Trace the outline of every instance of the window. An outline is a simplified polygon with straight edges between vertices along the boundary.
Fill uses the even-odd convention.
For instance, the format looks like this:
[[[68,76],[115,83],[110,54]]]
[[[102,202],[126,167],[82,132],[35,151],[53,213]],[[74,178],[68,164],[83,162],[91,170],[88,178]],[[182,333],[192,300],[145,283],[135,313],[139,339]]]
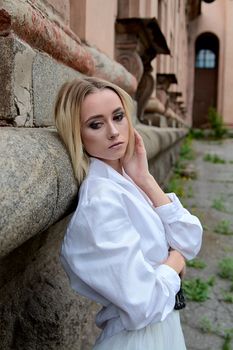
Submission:
[[[198,68],[202,68],[211,69],[216,67],[216,56],[214,52],[210,50],[201,49],[197,54],[196,56],[196,60],[195,67]]]

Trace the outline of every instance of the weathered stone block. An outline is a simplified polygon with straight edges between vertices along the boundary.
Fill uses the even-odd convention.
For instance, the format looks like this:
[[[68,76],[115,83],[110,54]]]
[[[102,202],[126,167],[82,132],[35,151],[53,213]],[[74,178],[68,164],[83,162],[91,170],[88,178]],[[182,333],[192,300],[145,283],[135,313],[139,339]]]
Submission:
[[[2,79],[2,93],[0,95],[0,119],[5,121],[6,124],[12,124],[16,126],[50,126],[54,124],[53,119],[53,103],[58,89],[65,81],[74,79],[76,77],[82,77],[82,74],[55,61],[47,55],[34,50],[29,46],[18,39],[15,35],[5,37],[0,37],[0,72]]]
[[[35,52],[27,45],[19,40],[13,35],[5,37],[0,37],[0,71],[2,79],[1,83],[2,91],[0,95],[0,119],[5,121],[6,123],[21,126],[33,126],[32,93],[32,78],[31,76],[33,59]]]
[[[47,55],[39,53],[37,53],[34,59],[32,70],[33,96],[34,126],[49,126],[54,125],[53,116],[53,111],[54,101],[59,88],[65,81],[83,77],[83,75],[76,71],[57,62]]]
[[[30,129],[0,128],[0,147],[1,151],[0,164],[1,171],[0,176],[0,256],[5,255],[20,245],[31,237],[43,231],[63,216],[69,209],[75,200],[77,192],[77,185],[73,175],[72,167],[67,153],[56,132],[51,130],[43,129]]]

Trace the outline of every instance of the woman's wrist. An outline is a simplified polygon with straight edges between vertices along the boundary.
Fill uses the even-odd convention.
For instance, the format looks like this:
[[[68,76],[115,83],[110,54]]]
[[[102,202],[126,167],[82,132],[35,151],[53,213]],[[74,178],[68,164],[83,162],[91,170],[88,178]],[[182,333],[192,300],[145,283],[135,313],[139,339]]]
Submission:
[[[145,193],[150,199],[155,207],[158,207],[167,204],[171,202],[169,198],[163,191],[156,181],[153,176],[150,173],[147,175],[142,179],[141,178],[141,182],[137,183],[137,184]]]
[[[135,183],[146,193],[152,189],[156,183],[156,182],[153,176],[148,172],[148,173],[143,176],[138,177],[135,179]]]

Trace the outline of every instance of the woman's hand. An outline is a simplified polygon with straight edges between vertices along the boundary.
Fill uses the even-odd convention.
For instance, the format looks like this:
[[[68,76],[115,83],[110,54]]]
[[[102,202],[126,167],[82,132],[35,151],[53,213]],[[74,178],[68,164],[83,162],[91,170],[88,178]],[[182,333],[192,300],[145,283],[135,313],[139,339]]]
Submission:
[[[167,197],[153,177],[150,173],[148,168],[148,164],[146,152],[142,138],[135,129],[135,146],[133,155],[131,158],[125,157],[122,160],[122,165],[125,171],[129,176],[136,184],[137,186],[141,188],[150,199],[155,207],[170,203],[170,199]]]
[[[169,256],[165,262],[163,263],[169,266],[175,270],[178,274],[182,273],[183,270],[184,272],[185,266],[185,259],[181,253],[176,250],[171,249],[173,250],[169,251]]]
[[[181,271],[180,274],[180,278],[183,279],[184,279],[186,272],[186,264]]]
[[[133,180],[140,188],[147,180],[151,176],[149,172],[147,158],[145,147],[142,138],[136,130],[134,128],[135,138],[135,144],[133,156],[130,158],[124,157],[122,160],[122,165],[124,169],[124,170]]]

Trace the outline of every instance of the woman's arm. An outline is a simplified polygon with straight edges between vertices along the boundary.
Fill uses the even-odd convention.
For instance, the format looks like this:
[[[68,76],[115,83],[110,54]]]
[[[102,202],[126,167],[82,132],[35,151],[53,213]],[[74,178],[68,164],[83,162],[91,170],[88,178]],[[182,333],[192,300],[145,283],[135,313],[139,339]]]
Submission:
[[[200,249],[202,234],[202,228],[199,219],[192,215],[184,208],[175,194],[165,194],[156,181],[150,173],[148,167],[146,152],[141,136],[135,130],[135,148],[133,156],[129,159],[125,158],[121,161],[125,171],[150,199],[154,207],[154,211],[158,214],[164,225],[166,237],[171,248],[172,248],[178,252],[172,254],[176,255],[171,260],[171,265],[175,270],[177,269],[176,260],[179,266],[179,261],[182,256],[188,259],[193,259]],[[177,254],[179,251],[181,257]]]

